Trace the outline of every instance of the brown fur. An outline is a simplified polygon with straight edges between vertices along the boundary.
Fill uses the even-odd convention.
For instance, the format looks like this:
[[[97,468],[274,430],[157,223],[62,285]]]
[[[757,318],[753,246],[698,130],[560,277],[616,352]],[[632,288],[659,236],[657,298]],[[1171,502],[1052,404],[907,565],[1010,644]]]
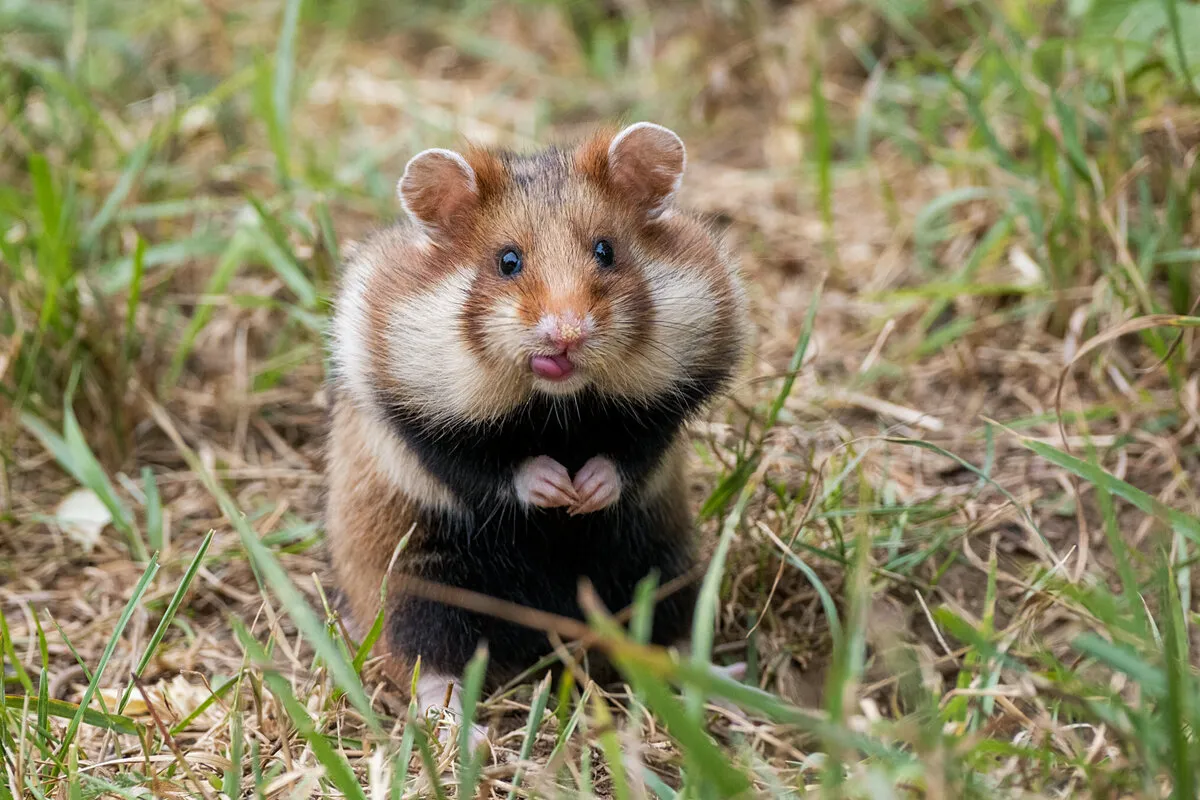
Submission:
[[[361,415],[345,398],[339,398],[334,409],[328,462],[329,494],[326,525],[338,582],[357,626],[369,626],[379,611],[381,589],[386,571],[399,540],[413,527],[413,499],[405,496],[380,470],[365,438]]]

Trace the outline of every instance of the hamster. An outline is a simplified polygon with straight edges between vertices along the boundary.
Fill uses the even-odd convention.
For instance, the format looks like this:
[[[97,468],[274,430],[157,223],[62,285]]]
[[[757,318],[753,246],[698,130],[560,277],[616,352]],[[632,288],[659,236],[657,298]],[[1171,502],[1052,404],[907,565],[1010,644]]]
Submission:
[[[552,148],[530,155],[480,149],[423,151],[409,160],[397,190],[408,219],[373,235],[348,256],[335,304],[331,340],[327,531],[335,574],[351,626],[366,631],[379,612],[382,582],[401,538],[412,533],[390,572],[382,641],[393,674],[405,675],[421,659],[416,699],[422,711],[445,704],[458,711],[461,672],[481,641],[489,646],[489,681],[509,678],[551,650],[544,633],[403,593],[405,574],[579,619],[578,580],[588,577],[606,606],[615,611],[631,604],[636,583],[654,571],[663,584],[694,568],[697,550],[685,484],[686,422],[735,378],[748,334],[747,302],[740,273],[716,232],[675,205],[687,157],[676,133],[646,122],[594,135],[571,149]],[[685,645],[697,592],[693,584],[657,604],[652,639],[662,645]]]

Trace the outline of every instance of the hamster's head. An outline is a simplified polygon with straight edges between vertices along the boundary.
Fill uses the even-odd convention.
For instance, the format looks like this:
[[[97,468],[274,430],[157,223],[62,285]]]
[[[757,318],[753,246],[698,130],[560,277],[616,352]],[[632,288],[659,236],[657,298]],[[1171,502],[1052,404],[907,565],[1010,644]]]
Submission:
[[[485,419],[507,412],[535,393],[567,398],[587,389],[616,398],[641,399],[672,393],[682,381],[726,378],[741,350],[745,330],[743,294],[735,268],[714,232],[674,206],[687,158],[679,136],[659,125],[640,123],[615,133],[601,133],[572,149],[552,149],[528,156],[474,149],[462,153],[429,149],[411,158],[397,191],[415,229],[388,235],[368,249],[369,269],[360,270],[358,305],[369,308],[371,342],[363,356],[374,361],[375,388],[452,416]]]

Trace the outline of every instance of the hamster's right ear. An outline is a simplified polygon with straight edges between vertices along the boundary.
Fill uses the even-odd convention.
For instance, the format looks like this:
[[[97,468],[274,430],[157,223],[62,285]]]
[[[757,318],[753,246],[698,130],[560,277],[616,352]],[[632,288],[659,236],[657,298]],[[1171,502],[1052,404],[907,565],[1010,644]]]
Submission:
[[[629,126],[612,136],[599,136],[577,150],[576,162],[581,170],[602,184],[606,183],[614,189],[620,197],[642,211],[650,221],[660,217],[669,206],[678,190],[686,167],[686,150],[680,137],[668,128],[650,122],[640,122]]]
[[[479,205],[479,188],[475,171],[463,156],[450,150],[435,148],[420,152],[409,161],[397,189],[398,196],[407,214],[427,231],[450,230],[455,219],[471,214]]]

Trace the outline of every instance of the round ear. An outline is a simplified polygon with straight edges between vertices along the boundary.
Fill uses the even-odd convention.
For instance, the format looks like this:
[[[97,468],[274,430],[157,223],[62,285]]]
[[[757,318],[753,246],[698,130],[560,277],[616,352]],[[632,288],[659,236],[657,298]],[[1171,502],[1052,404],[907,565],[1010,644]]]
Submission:
[[[644,211],[651,220],[660,216],[670,204],[679,188],[686,165],[686,150],[679,136],[665,127],[650,122],[639,122],[624,129],[614,137],[609,145],[607,155],[609,179],[617,191]]]
[[[409,160],[397,189],[398,196],[407,214],[422,227],[432,231],[446,231],[455,220],[471,214],[478,207],[479,195],[475,171],[460,154],[446,149],[435,148],[422,151]]]

